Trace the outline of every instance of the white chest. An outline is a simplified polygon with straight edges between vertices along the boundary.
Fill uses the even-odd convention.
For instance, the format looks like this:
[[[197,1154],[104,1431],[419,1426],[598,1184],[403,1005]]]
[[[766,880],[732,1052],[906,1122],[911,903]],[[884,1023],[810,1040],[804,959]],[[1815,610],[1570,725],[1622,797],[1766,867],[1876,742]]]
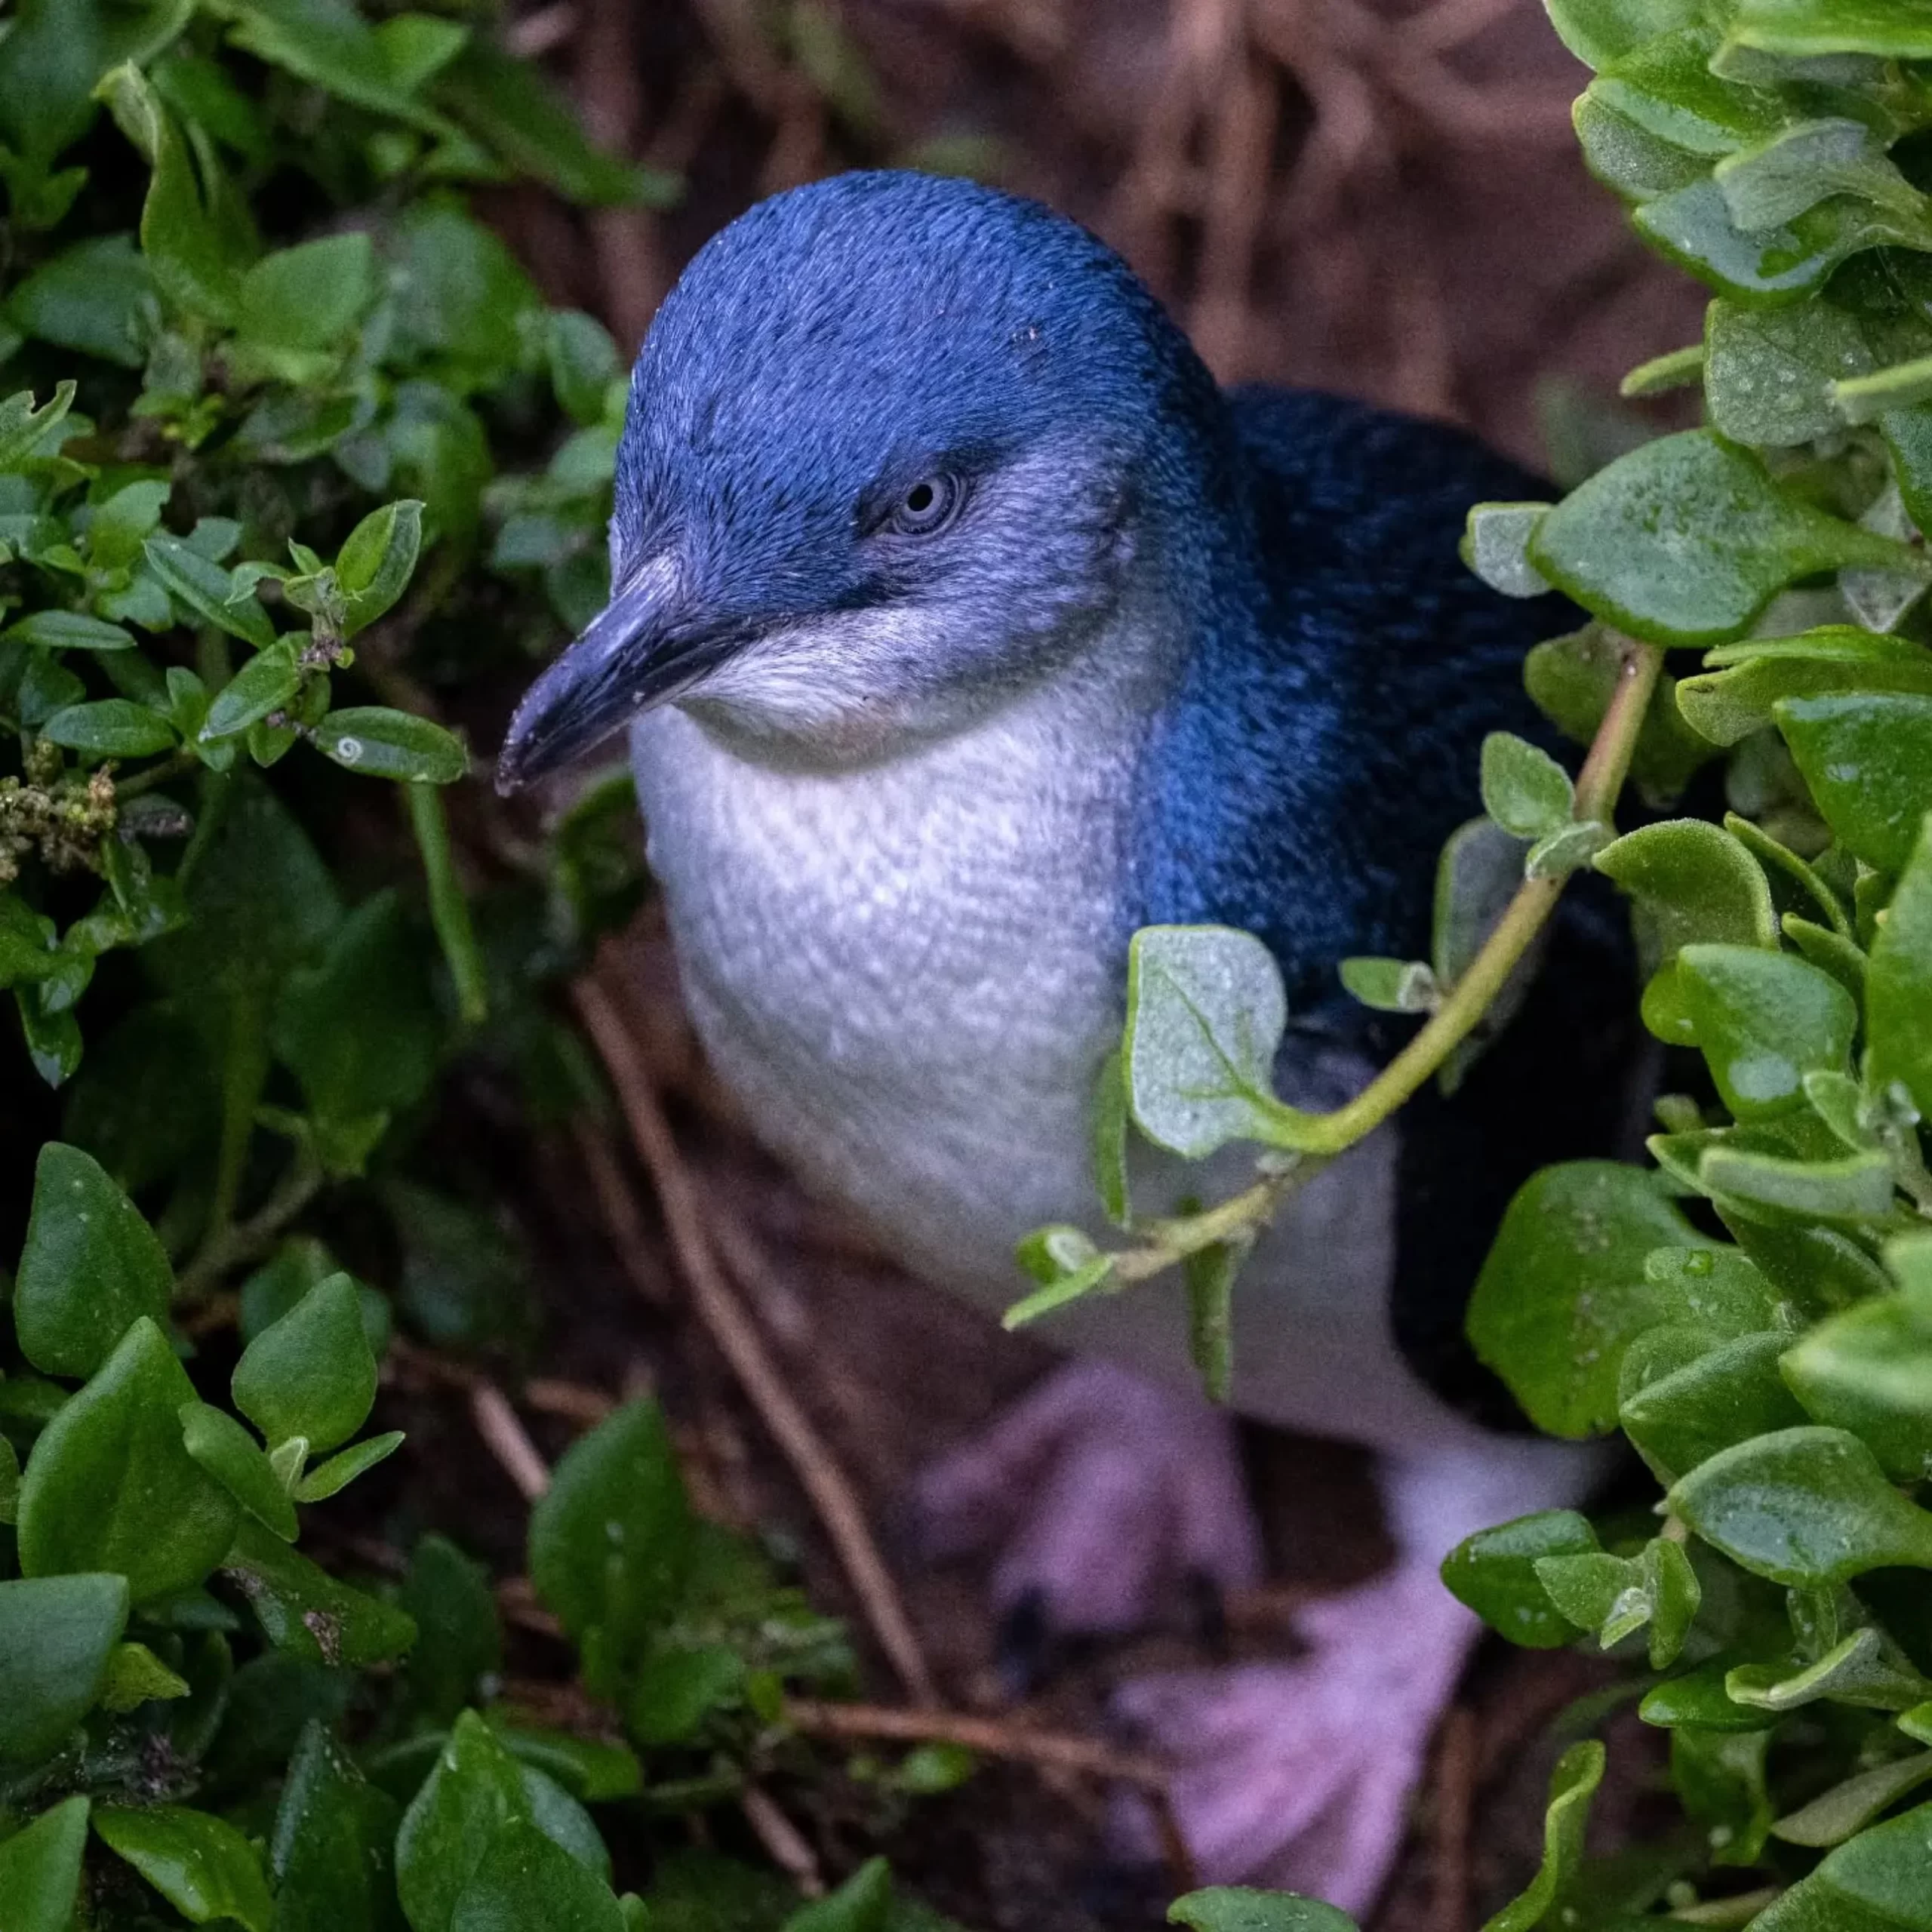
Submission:
[[[784,771],[739,759],[680,712],[653,713],[635,728],[632,751],[654,868],[663,884],[688,998],[710,1054],[765,1138],[820,1186],[851,1206],[921,1272],[1001,1306],[1014,1291],[1013,1241],[1040,1221],[1084,1216],[1094,1198],[1087,1160],[1087,1109],[1098,1063],[1117,1034],[1126,935],[1120,924],[1127,775],[1058,742],[1060,724],[1044,701],[1009,709],[995,724],[888,764],[834,773]]]
[[[887,764],[833,774],[785,771],[741,759],[678,710],[649,713],[632,732],[638,788],[691,1008],[712,1060],[764,1139],[818,1189],[857,1214],[914,1271],[998,1312],[1024,1288],[1013,1253],[1020,1236],[1049,1221],[1100,1226],[1090,1155],[1090,1106],[1100,1062],[1118,1040],[1125,960],[1126,802],[1134,796],[1130,738],[1107,752],[1047,700],[1008,710],[995,725]],[[1237,1302],[1237,1404],[1251,1414],[1386,1445],[1462,1430],[1405,1368],[1388,1333],[1396,1147],[1386,1129],[1320,1175],[1292,1204],[1246,1267]],[[1180,1287],[1169,1279],[1057,1317],[1052,1338],[1177,1379],[1190,1379]],[[1202,1170],[1149,1155],[1136,1196],[1145,1210],[1170,1209],[1184,1192],[1216,1197],[1246,1177],[1247,1156],[1237,1148]],[[1366,1068],[1284,1065],[1288,1090],[1309,1104],[1334,1104],[1366,1076]]]

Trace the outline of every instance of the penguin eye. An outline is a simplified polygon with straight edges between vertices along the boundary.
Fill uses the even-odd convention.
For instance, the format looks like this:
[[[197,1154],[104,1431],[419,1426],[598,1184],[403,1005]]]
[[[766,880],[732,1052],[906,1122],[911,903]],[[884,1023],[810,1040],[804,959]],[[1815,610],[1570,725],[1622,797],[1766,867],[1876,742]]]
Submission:
[[[894,509],[891,519],[891,528],[899,534],[916,536],[931,535],[952,520],[963,494],[958,480],[948,472],[937,472],[918,478],[904,491]]]

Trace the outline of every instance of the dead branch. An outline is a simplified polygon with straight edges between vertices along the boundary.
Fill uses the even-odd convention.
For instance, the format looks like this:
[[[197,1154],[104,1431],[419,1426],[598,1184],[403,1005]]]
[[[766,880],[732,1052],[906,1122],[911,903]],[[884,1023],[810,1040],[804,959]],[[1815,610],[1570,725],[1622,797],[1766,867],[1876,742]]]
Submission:
[[[936,1688],[896,1583],[881,1558],[851,1483],[781,1376],[764,1342],[716,1260],[703,1208],[625,1024],[601,986],[586,977],[572,987],[572,998],[618,1094],[638,1155],[653,1180],[675,1255],[691,1294],[693,1306],[812,1502],[860,1601],[864,1617],[909,1694],[921,1705],[937,1702]]]

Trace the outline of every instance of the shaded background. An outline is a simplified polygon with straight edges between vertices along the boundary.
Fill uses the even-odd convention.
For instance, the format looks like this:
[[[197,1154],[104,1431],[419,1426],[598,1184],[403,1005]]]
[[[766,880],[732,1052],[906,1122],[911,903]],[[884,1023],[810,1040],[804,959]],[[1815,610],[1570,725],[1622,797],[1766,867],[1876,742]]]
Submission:
[[[1121,249],[1181,319],[1219,377],[1321,386],[1469,424],[1518,457],[1571,480],[1626,432],[1611,396],[1625,368],[1698,337],[1703,294],[1651,258],[1577,160],[1567,111],[1585,77],[1530,0],[556,0],[516,10],[512,39],[571,88],[596,134],[683,183],[667,207],[572,214],[537,190],[494,192],[486,206],[554,303],[593,309],[633,347],[681,266],[709,235],[759,195],[848,165],[923,165],[968,171],[1073,213]],[[713,1233],[793,1387],[888,1541],[928,1661],[949,1704],[1016,1717],[977,1575],[924,1567],[895,1527],[906,1472],[977,1425],[1051,1360],[896,1273],[765,1160],[702,1066],[683,1021],[663,931],[649,910],[601,966],[714,1217]],[[675,1263],[655,1225],[618,1227],[621,1260],[585,1204],[596,1188],[595,1142],[538,1146],[534,1170],[503,1176],[540,1266],[558,1389],[624,1382],[662,1389],[704,1506],[795,1548],[816,1601],[866,1624],[805,1496],[701,1327],[681,1312]],[[1525,1881],[1540,1855],[1544,1782],[1561,1737],[1594,1720],[1607,1672],[1584,1657],[1486,1651],[1439,1738],[1409,1849],[1377,1932],[1464,1932]],[[958,1793],[914,1808],[886,1847],[909,1885],[971,1926],[1043,1932],[1158,1923],[1173,1876],[1111,1872],[1097,1857],[1105,1798],[1093,1777],[991,1762]],[[1103,1736],[1107,1687],[1135,1669],[1287,1651],[1296,1601],[1371,1571],[1383,1555],[1364,1468],[1354,1451],[1255,1430],[1248,1443],[1280,1582],[1229,1607],[1229,1629],[1211,1646],[1184,1613],[1137,1642],[1072,1656],[1018,1709],[1017,1720]],[[1595,1830],[1613,1845],[1641,1826],[1656,1740],[1621,1716]],[[519,1522],[515,1494],[467,1454],[455,1515]],[[786,1796],[821,1846],[849,1832],[835,1789],[818,1785]],[[568,1439],[565,1401],[549,1447]]]

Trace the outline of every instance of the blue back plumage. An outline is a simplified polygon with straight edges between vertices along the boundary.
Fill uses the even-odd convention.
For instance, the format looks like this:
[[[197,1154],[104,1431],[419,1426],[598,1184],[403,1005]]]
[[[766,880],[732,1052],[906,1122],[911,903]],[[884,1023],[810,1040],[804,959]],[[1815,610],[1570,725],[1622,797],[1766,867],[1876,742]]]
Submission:
[[[1246,518],[1257,577],[1220,608],[1160,731],[1143,806],[1140,881],[1144,921],[1227,922],[1266,937],[1281,964],[1294,1011],[1336,996],[1336,962],[1350,952],[1426,956],[1433,869],[1443,840],[1480,808],[1475,776],[1481,736],[1500,728],[1544,739],[1549,732],[1522,691],[1521,662],[1530,646],[1574,620],[1561,599],[1518,603],[1500,598],[1464,569],[1455,549],[1469,504],[1541,494],[1536,480],[1459,430],[1324,395],[1247,388],[1226,398],[1243,466]]]

